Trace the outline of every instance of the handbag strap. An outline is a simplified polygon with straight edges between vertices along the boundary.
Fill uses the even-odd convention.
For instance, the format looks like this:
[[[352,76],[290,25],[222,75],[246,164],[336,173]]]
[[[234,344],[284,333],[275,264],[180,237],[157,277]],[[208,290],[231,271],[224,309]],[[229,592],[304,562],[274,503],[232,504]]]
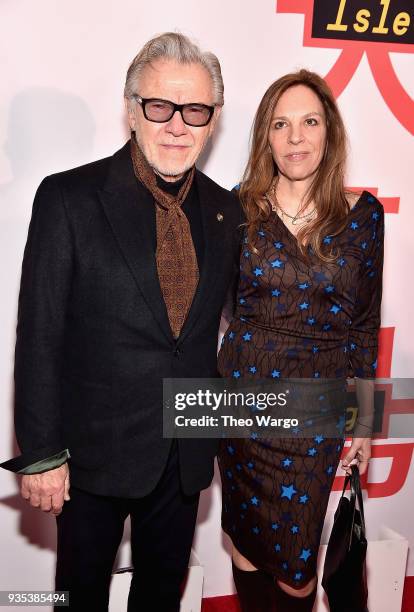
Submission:
[[[359,471],[356,465],[352,465],[351,468],[352,468],[351,489],[354,488],[357,500],[358,500],[358,505],[361,517],[361,525],[364,537],[365,535],[365,521],[363,499]]]
[[[348,551],[351,546],[355,519],[356,502],[357,500],[361,518],[361,528],[363,536],[365,537],[365,520],[363,502],[359,471],[357,465],[353,464],[350,466],[351,470],[351,475],[346,474],[342,494],[342,498],[344,495],[349,482],[350,486],[350,507],[352,515],[352,519],[350,529],[349,536]]]

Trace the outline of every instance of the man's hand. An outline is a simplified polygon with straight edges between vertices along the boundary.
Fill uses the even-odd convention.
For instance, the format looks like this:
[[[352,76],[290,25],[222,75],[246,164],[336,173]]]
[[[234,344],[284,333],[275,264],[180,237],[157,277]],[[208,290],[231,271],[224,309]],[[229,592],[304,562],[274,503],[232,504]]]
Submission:
[[[23,475],[21,485],[21,493],[23,498],[30,502],[32,506],[41,508],[45,512],[50,512],[56,516],[61,513],[64,502],[70,499],[69,492],[70,484],[68,463],[64,464],[55,469],[50,470],[42,473],[29,475]]]
[[[364,474],[367,471],[369,460],[371,456],[371,438],[354,438],[346,456],[343,458],[341,468],[346,470],[346,474],[351,474],[350,464],[356,464],[358,468],[360,475]]]

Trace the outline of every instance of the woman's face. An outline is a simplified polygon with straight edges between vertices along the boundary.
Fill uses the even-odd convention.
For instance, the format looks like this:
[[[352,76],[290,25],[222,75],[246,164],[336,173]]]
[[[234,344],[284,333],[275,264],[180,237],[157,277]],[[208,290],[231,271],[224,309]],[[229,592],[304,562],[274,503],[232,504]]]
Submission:
[[[292,181],[302,181],[313,178],[319,166],[324,154],[326,139],[326,122],[323,106],[319,98],[309,87],[302,85],[296,85],[291,87],[282,94],[274,110],[268,136],[268,140],[275,163],[281,175]]]

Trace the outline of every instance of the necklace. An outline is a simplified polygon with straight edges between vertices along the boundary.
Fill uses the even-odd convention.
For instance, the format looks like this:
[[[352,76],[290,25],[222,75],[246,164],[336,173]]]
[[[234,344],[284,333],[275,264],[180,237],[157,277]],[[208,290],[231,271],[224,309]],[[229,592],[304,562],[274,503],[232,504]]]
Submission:
[[[271,193],[274,199],[270,199],[269,194],[266,194],[266,198],[270,205],[272,210],[275,212],[284,220],[284,216],[291,220],[291,225],[300,225],[304,223],[309,223],[312,219],[316,212],[316,208],[314,208],[309,212],[305,214],[299,216],[297,212],[295,215],[291,215],[284,210],[280,205],[277,199],[276,194],[276,184],[272,186]]]

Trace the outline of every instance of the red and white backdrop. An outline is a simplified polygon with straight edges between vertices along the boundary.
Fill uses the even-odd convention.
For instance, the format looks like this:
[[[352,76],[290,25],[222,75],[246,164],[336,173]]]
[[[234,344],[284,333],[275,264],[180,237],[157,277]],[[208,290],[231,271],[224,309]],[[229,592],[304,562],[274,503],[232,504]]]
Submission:
[[[414,300],[412,170],[414,123],[414,6],[411,0],[262,0],[254,2],[231,0],[186,0],[149,2],[141,0],[99,0],[60,2],[53,0],[2,0],[0,7],[0,49],[2,69],[0,107],[0,282],[2,287],[0,341],[1,460],[16,452],[12,429],[12,367],[18,287],[21,262],[34,191],[43,176],[111,154],[128,138],[122,100],[124,76],[130,61],[147,38],[167,30],[179,30],[196,39],[202,47],[214,51],[221,60],[225,84],[225,108],[211,146],[201,160],[203,169],[216,181],[229,188],[239,181],[247,156],[249,132],[256,107],[269,84],[284,73],[304,66],[326,77],[337,98],[346,123],[351,146],[347,185],[368,188],[382,201],[386,214],[385,264],[379,377],[414,378],[412,316]],[[373,538],[382,522],[399,532],[414,546],[414,524],[411,517],[414,488],[413,438],[392,438],[392,424],[414,407],[405,398],[402,384],[387,385],[383,398],[384,415],[381,436],[374,442],[373,459],[365,486],[368,523]],[[53,581],[55,536],[54,519],[29,508],[19,500],[17,479],[8,473],[0,473],[0,516],[2,551],[0,589],[50,589]],[[205,569],[204,595],[210,597],[232,593],[227,542],[220,532],[220,490],[218,478],[203,495],[194,547]],[[329,504],[335,508],[342,482],[338,475]],[[414,556],[408,559],[407,576],[414,576]],[[126,541],[120,559],[126,556]]]

